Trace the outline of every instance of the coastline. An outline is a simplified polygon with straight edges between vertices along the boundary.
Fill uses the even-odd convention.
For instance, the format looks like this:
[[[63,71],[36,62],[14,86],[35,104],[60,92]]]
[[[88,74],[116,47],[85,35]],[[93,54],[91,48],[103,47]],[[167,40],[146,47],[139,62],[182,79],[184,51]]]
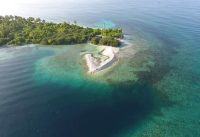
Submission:
[[[99,58],[98,56],[98,58],[93,55],[95,54],[89,53],[84,55],[84,58],[86,62],[88,69],[88,73],[96,73],[106,69],[112,66],[117,60],[117,53],[119,52],[119,48],[117,48],[109,46],[101,46],[101,53]],[[106,59],[103,59],[103,57],[105,58],[106,56]]]
[[[87,68],[88,68],[87,72],[90,74],[94,74],[107,69],[113,66],[113,64],[117,63],[118,59],[118,55],[120,48],[122,48],[129,47],[130,43],[123,39],[119,39],[120,43],[121,41],[121,46],[119,47],[106,46],[104,45],[98,47],[99,52],[97,58],[97,55],[93,53],[90,53],[84,54],[83,58],[86,62]]]

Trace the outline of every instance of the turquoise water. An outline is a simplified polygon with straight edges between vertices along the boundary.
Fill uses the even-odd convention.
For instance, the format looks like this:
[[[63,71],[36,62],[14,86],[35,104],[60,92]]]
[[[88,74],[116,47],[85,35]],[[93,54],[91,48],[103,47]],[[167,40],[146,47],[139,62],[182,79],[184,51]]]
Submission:
[[[51,47],[43,46],[35,46],[31,45],[19,48],[0,48],[0,137],[53,137],[57,136],[62,137],[152,137],[196,137],[200,136],[200,111],[199,107],[200,103],[200,38],[200,2],[197,0],[172,0],[166,1],[156,0],[119,0],[115,1],[111,0],[92,1],[80,0],[77,3],[70,0],[59,0],[56,2],[46,0],[41,2],[37,1],[31,2],[17,1],[10,5],[13,9],[4,8],[10,4],[3,3],[0,7],[0,15],[10,14],[39,17],[56,22],[67,21],[72,23],[75,19],[80,25],[105,28],[122,27],[126,35],[125,39],[129,42],[131,46],[120,49],[119,60],[117,64],[103,73],[93,76],[86,74],[87,68],[84,61],[81,59],[83,54],[90,51],[97,52],[94,46],[87,44],[64,46],[55,46]]]

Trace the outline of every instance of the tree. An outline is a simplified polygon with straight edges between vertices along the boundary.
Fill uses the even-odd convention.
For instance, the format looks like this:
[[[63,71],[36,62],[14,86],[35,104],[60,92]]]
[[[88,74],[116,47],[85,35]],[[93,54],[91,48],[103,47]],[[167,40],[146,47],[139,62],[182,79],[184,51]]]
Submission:
[[[100,38],[101,37],[96,37],[98,36],[94,37],[91,39],[91,43],[97,45],[99,44]]]

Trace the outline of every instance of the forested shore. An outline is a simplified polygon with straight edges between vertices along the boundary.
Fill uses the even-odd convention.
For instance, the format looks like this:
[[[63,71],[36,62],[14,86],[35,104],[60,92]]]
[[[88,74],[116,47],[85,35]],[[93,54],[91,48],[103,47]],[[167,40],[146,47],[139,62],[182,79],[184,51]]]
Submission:
[[[58,23],[48,22],[39,18],[32,18],[34,17],[25,18],[18,16],[13,16],[9,15],[11,16],[0,16],[0,46],[7,45],[21,45],[30,44],[53,45],[61,45],[78,44],[90,42],[97,45],[105,45],[112,46],[116,47],[120,45],[120,41],[117,39],[122,38],[123,38],[123,34],[122,29],[97,29],[86,27],[79,26],[76,22],[75,22],[71,24],[66,22],[60,23]]]

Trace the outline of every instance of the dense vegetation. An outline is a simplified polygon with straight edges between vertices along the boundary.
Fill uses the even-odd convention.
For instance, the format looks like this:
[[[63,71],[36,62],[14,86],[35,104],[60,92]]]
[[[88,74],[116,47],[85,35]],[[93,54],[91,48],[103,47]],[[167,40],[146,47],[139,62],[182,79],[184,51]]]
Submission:
[[[30,17],[26,19],[26,18],[21,17],[17,16],[0,16],[0,45],[14,45],[33,44],[54,45],[76,44],[83,43],[90,41],[94,44],[102,45],[119,46],[120,42],[116,39],[118,38],[122,38],[123,34],[121,29],[98,29],[86,28],[76,25],[76,23],[72,24],[66,23],[67,22],[61,23],[57,23],[47,22],[44,20],[39,19],[41,18],[34,18]]]
[[[116,47],[120,45],[120,41],[113,37],[109,36],[101,37],[103,36],[96,36],[91,39],[91,43],[97,45],[107,45],[110,46],[108,45]]]

